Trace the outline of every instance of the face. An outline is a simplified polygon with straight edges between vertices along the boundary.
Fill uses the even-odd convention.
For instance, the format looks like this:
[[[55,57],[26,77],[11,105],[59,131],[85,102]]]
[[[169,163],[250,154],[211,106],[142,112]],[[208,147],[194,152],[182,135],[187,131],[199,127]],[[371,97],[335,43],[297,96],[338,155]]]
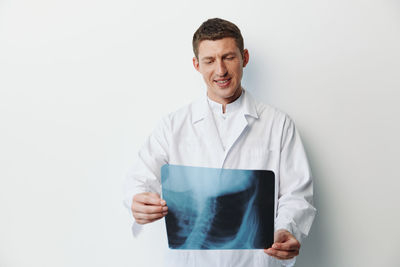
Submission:
[[[247,65],[249,58],[249,53],[245,48],[243,58],[233,38],[224,38],[222,39],[213,41],[211,40],[204,40],[200,42],[198,50],[198,59],[194,56],[193,61],[194,68],[201,73],[207,86],[207,94],[210,99],[222,104],[226,104],[235,100],[241,94],[241,81],[243,72],[243,68]]]

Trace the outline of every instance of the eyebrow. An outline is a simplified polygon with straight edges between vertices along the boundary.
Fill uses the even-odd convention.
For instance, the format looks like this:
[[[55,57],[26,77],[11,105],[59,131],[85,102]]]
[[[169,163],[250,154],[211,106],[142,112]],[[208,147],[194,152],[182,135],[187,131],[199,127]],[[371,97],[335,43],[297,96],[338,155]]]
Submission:
[[[236,56],[236,53],[234,52],[229,52],[224,54],[223,53],[222,58],[224,58],[228,56]],[[212,60],[215,58],[211,56],[207,56],[209,57],[205,57],[201,59],[203,61]]]
[[[236,53],[234,52],[229,52],[225,54],[221,57],[233,56],[236,56]]]
[[[209,57],[205,57],[200,60],[204,61],[212,60],[215,58],[210,56]]]

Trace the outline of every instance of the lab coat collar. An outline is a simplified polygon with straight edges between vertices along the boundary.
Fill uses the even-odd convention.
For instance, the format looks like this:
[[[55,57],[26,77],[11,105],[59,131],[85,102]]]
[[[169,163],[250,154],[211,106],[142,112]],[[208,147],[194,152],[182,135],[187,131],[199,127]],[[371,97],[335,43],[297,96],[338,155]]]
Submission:
[[[205,93],[205,96],[204,96],[193,103],[192,123],[194,124],[199,121],[207,117],[209,109],[207,96]],[[257,105],[254,99],[251,95],[247,90],[243,89],[242,93],[243,95],[242,106],[243,104],[243,114],[246,115],[253,117],[256,119],[260,118],[259,117],[257,110]]]
[[[226,116],[226,115],[231,114],[241,109],[242,107],[242,101],[244,97],[244,92],[242,91],[240,96],[234,101],[225,105],[225,113],[223,113],[223,105],[211,99],[207,96],[210,109],[214,112],[214,114]]]

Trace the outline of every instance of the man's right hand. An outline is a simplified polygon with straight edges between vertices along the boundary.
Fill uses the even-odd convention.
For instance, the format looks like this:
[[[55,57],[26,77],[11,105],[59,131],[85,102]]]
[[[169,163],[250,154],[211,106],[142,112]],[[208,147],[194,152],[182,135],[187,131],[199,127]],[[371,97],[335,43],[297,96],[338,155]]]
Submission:
[[[146,224],[160,219],[164,217],[168,212],[168,208],[166,204],[165,200],[161,199],[159,195],[156,193],[144,192],[146,193],[142,193],[136,194],[133,198],[133,200],[131,208],[133,216],[138,224]]]

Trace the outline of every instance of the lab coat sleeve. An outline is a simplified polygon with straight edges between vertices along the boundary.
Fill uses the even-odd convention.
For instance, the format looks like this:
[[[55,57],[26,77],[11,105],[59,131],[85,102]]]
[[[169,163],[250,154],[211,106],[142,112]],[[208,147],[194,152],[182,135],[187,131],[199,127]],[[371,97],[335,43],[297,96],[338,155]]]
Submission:
[[[303,237],[307,236],[315,216],[316,210],[313,206],[313,186],[311,173],[305,152],[299,135],[292,120],[286,116],[284,122],[281,143],[280,173],[278,198],[277,215],[275,223],[275,229],[285,229],[292,233],[300,243]]]
[[[124,204],[131,214],[133,220],[132,227],[132,232],[134,236],[137,236],[140,232],[143,226],[136,222],[131,212],[131,207],[134,195],[145,192],[154,192],[161,195],[161,166],[168,163],[169,132],[170,126],[169,128],[168,118],[166,117],[159,123],[152,133],[146,140],[144,144],[139,151],[137,160],[133,167],[129,171],[124,184]]]

